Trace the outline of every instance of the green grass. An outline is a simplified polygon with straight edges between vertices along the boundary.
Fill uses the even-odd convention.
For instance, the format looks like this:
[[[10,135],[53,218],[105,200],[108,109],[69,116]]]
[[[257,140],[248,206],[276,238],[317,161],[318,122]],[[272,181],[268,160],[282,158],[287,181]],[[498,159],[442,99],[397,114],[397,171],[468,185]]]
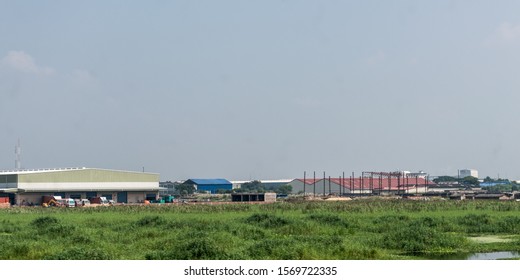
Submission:
[[[466,254],[489,251],[520,251],[520,203],[496,201],[400,201],[370,199],[363,200],[328,202],[300,202],[265,204],[253,204],[130,206],[66,209],[60,208],[13,208],[0,210],[0,259],[221,259],[422,259],[437,254]],[[496,236],[501,242],[478,242],[478,237]]]

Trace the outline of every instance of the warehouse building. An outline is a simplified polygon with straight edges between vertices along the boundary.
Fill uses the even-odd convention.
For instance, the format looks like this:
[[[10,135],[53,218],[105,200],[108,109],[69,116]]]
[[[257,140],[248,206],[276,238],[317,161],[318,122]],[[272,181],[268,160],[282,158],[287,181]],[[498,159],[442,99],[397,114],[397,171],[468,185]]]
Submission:
[[[274,180],[235,180],[229,181],[232,183],[232,187],[233,189],[237,189],[242,188],[243,185],[247,183],[251,183],[255,181],[257,181],[261,183],[266,189],[272,189],[277,188],[284,185],[288,185],[294,180],[292,179],[276,179]]]
[[[232,197],[232,201],[235,202],[276,202],[277,197],[276,193],[235,193],[231,195]]]
[[[218,190],[232,190],[233,186],[233,184],[229,181],[225,179],[189,179],[184,182],[184,184],[193,185],[198,192],[208,192],[212,194],[214,194],[218,193]]]
[[[43,196],[52,195],[67,198],[79,199],[103,196],[118,203],[139,203],[145,200],[156,200],[160,189],[159,184],[159,174],[139,172],[89,168],[68,168],[25,170],[0,171],[0,196],[5,197],[9,197],[12,204],[32,204],[37,205],[41,204]]]
[[[370,178],[336,178],[314,179],[294,179],[290,184],[293,188],[291,193],[301,193],[321,195],[346,195],[350,194],[354,195],[359,194],[394,194],[417,193],[423,193],[427,191],[428,185],[434,184],[423,178],[415,177],[417,178],[403,178],[399,179],[395,178],[386,179]]]

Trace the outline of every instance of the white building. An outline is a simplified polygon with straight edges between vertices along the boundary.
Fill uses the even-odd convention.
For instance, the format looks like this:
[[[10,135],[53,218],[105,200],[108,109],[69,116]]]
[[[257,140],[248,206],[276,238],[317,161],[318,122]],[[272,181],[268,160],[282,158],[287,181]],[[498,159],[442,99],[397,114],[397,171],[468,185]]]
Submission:
[[[461,169],[460,171],[459,169],[459,174],[460,178],[468,177],[469,176],[473,177],[478,178],[478,171],[473,169]]]
[[[87,199],[91,197],[103,196],[121,203],[137,203],[145,200],[153,200],[157,199],[159,190],[159,174],[153,173],[87,168],[66,168],[0,171],[0,196],[8,196],[13,203],[20,204],[23,202],[37,204],[42,204],[42,196],[46,196],[50,195],[76,199]]]

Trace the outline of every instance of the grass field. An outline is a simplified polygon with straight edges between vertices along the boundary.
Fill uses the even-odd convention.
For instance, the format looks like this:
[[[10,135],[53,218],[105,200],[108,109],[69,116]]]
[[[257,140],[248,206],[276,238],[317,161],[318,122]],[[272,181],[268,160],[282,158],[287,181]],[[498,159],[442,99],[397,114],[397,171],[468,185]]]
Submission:
[[[282,202],[273,204],[173,205],[147,206],[128,206],[85,208],[13,208],[0,210],[0,259],[415,259],[434,258],[453,253],[462,256],[477,252],[500,251],[520,251],[520,203],[495,201],[415,201],[370,199],[364,200],[329,202]]]

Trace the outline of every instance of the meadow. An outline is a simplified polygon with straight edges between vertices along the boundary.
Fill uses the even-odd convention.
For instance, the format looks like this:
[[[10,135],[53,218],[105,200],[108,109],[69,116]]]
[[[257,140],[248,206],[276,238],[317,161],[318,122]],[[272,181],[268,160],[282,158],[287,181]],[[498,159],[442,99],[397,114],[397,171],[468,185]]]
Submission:
[[[511,201],[420,201],[361,199],[363,200],[328,202],[281,202],[270,204],[230,204],[208,205],[190,204],[80,208],[50,208],[20,207],[0,210],[0,259],[62,259],[101,260],[114,259],[192,259],[236,259],[245,260],[276,259],[293,260],[308,259],[362,260],[381,259],[431,259],[452,254],[461,258],[475,252],[510,251],[520,251],[520,203]]]

